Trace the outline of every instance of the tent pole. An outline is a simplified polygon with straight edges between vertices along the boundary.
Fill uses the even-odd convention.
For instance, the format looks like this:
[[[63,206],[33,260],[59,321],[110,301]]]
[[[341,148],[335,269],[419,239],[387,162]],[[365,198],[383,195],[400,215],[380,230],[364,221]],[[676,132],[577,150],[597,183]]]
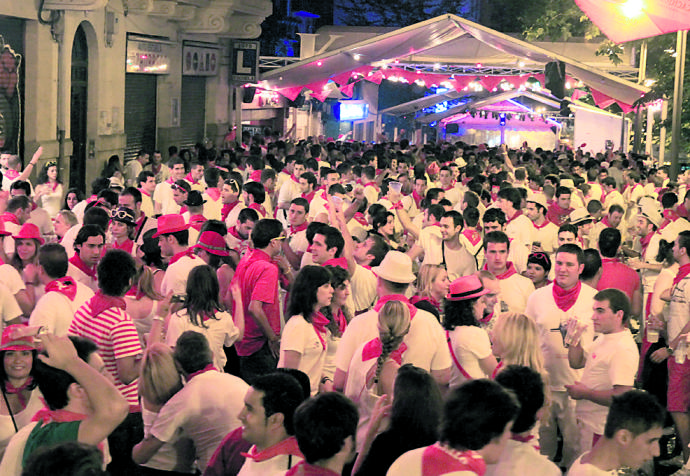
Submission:
[[[660,117],[660,129],[659,144],[658,167],[663,166],[665,161],[665,150],[667,138],[667,129],[665,125],[667,119],[668,109],[668,99],[662,99],[662,107]]]
[[[682,109],[683,89],[687,36],[687,30],[677,32],[677,41],[676,54],[675,73],[672,122],[671,163],[671,167],[669,176],[672,180],[676,180],[679,166],[678,162],[679,156],[681,128],[680,120]]]

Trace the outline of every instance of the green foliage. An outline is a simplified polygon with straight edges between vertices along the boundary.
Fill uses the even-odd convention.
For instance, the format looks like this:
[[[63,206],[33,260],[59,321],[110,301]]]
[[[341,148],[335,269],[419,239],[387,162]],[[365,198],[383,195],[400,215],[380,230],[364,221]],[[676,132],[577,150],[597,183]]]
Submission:
[[[602,42],[596,52],[595,51],[596,56],[607,56],[612,63],[617,66],[622,63],[622,55],[624,51],[622,46],[613,42],[609,40],[605,40],[607,41]]]

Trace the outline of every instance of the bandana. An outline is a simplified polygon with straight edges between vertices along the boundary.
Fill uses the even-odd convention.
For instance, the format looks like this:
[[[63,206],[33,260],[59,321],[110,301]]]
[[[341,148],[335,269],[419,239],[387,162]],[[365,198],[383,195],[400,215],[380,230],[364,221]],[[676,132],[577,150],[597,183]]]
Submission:
[[[187,249],[174,255],[170,260],[168,266],[170,266],[185,256],[192,257],[194,256],[193,249],[191,248],[187,248]]]
[[[117,243],[115,240],[112,244],[112,249],[122,250],[126,252],[131,254],[133,250],[134,243],[132,239],[127,239],[121,244]]]
[[[313,192],[306,193],[302,193],[301,197],[304,198],[305,198],[310,204],[313,199],[316,193],[316,190],[311,191]]]
[[[89,301],[92,316],[96,316],[108,309],[115,307],[124,310],[126,309],[126,302],[122,297],[110,296],[104,294],[99,290]]]
[[[236,228],[236,226],[231,227],[233,228],[228,229],[228,234],[229,234],[234,237],[241,242],[243,242],[247,240],[243,238],[239,235],[239,234]]]
[[[374,188],[376,191],[380,193],[380,190],[376,182],[374,181],[369,181],[371,182],[364,183],[364,187],[370,186]]]
[[[329,265],[333,266],[340,267],[348,271],[347,260],[344,256],[339,258],[332,258],[323,263],[323,266]]]
[[[194,179],[192,176],[191,172],[184,177],[185,180],[193,185],[196,185],[200,183],[199,181]]]
[[[506,279],[517,273],[517,271],[513,263],[514,262],[508,261],[506,264],[506,271],[500,274],[497,274],[496,277],[497,279],[502,280]],[[483,269],[485,270],[489,270],[486,264],[485,265]]]
[[[676,276],[673,280],[673,286],[677,285],[680,281],[690,274],[690,264],[685,264],[680,267]]]
[[[415,304],[421,301],[426,301],[428,302],[435,307],[440,314],[442,314],[443,313],[441,304],[439,301],[432,297],[416,295],[410,298],[410,304]]]
[[[644,257],[652,238],[654,234],[652,231],[651,233],[649,233],[645,236],[640,238],[641,252],[641,256]]]
[[[221,196],[221,192],[218,188],[214,187],[208,187],[205,192],[209,197],[212,201],[218,201],[218,200]]]
[[[367,361],[379,357],[382,353],[382,341],[378,337],[368,342],[364,347],[362,353],[362,360]],[[402,354],[407,350],[407,346],[405,343],[401,343],[399,347],[388,356],[399,365],[402,365]]]
[[[45,424],[55,422],[61,423],[65,422],[80,421],[84,420],[89,416],[62,409],[56,410],[51,410],[45,407],[40,410],[33,416],[31,421],[39,421]]]
[[[192,228],[198,231],[200,231],[203,225],[207,220],[203,215],[192,215],[191,217],[190,215],[189,223]]]
[[[66,276],[65,277],[54,280],[47,284],[45,288],[46,293],[52,291],[60,293],[66,296],[70,301],[74,301],[75,295],[76,297],[77,287],[76,283],[72,277]]]
[[[250,181],[260,182],[262,170],[254,170],[250,175],[249,180],[250,178]]]
[[[521,210],[517,210],[513,216],[507,220],[507,221],[506,225],[510,223],[517,218],[522,215],[522,211]]]
[[[192,373],[188,375],[186,380],[187,382],[191,381],[191,379],[199,375],[207,372],[216,370],[216,369],[212,363],[211,364],[207,364],[204,368],[198,371]]]
[[[341,336],[345,331],[347,326],[347,320],[345,317],[343,310],[340,307],[335,313],[333,317],[334,322],[338,325],[338,330]]]
[[[76,254],[68,261],[81,271],[92,279],[97,281],[97,266],[89,267],[81,260],[80,255]]]
[[[544,220],[544,222],[540,225],[538,225],[534,222],[532,222],[533,225],[535,229],[541,229],[545,227],[550,223],[552,223],[548,220]]]
[[[9,381],[5,380],[5,389],[6,393],[11,394],[16,394],[19,401],[22,406],[22,408],[26,408],[27,402],[25,396],[21,393],[25,390],[33,383],[33,377],[28,377],[23,384],[18,387],[14,387]]]
[[[260,218],[264,218],[267,216],[267,212],[263,206],[262,204],[259,204],[255,202],[251,204],[248,208],[256,210],[260,215]]]
[[[255,446],[252,446],[248,452],[242,452],[241,455],[245,457],[253,460],[258,463],[268,460],[281,455],[291,455],[303,458],[303,456],[299,448],[295,437],[292,436],[258,453]]]
[[[227,204],[223,204],[222,211],[221,210],[222,220],[225,221],[226,220],[228,216],[231,212],[240,202],[238,199],[237,201]]]
[[[481,233],[475,229],[467,228],[463,230],[462,235],[474,246],[481,242],[482,238]]]
[[[139,190],[141,194],[146,196],[151,197],[151,194],[147,193],[143,188],[138,188],[138,190]]]
[[[292,181],[298,184],[299,184],[299,178],[297,177],[293,174],[291,174],[290,177]]]
[[[421,202],[424,198],[424,196],[418,194],[416,190],[413,190],[412,195],[413,198],[418,209],[421,208]]]
[[[311,322],[314,329],[322,345],[324,350],[326,349],[326,342],[324,337],[327,333],[327,329],[326,326],[331,322],[328,318],[319,311],[316,312],[311,315]]]
[[[340,474],[326,468],[321,467],[312,465],[303,460],[285,473],[285,476],[340,476]]]
[[[369,223],[368,223],[364,214],[360,212],[357,212],[353,217],[354,220],[361,225],[365,227],[369,226]]]
[[[552,294],[558,308],[564,312],[566,312],[573,307],[577,300],[582,286],[579,280],[576,285],[567,291],[561,287],[555,282],[553,283]]]
[[[299,225],[295,226],[290,225],[289,229],[290,235],[293,235],[307,229],[309,224],[305,221],[305,222]]]
[[[12,169],[8,169],[4,172],[4,176],[11,180],[13,180],[17,178],[21,174],[17,171]]]
[[[433,445],[427,447],[424,451],[422,457],[422,474],[426,476],[439,476],[450,473],[461,472],[469,472],[481,476],[486,472],[486,464],[480,454],[475,451],[470,450],[461,452],[449,448],[437,442]]]
[[[547,218],[556,225],[561,226],[565,221],[573,210],[572,208],[566,209],[561,207],[554,201],[548,210],[547,214]]]
[[[374,309],[378,314],[387,301],[399,301],[407,305],[410,312],[410,319],[412,320],[416,314],[418,309],[413,305],[410,302],[407,297],[401,294],[392,294],[380,298],[375,304]]]

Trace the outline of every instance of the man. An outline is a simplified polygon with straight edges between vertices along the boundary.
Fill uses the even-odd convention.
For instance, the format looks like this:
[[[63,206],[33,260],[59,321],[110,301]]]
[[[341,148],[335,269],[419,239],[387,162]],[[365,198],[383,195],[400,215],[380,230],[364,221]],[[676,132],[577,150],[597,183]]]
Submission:
[[[380,235],[374,234],[367,234],[365,239],[361,242],[356,244],[354,249],[353,256],[355,262],[354,269],[351,274],[350,284],[354,306],[354,312],[357,314],[367,311],[374,305],[377,299],[377,276],[373,273],[372,268],[380,265],[385,256],[390,249],[388,245]]]
[[[440,385],[446,385],[450,377],[451,359],[443,330],[435,317],[428,312],[414,307],[405,296],[406,289],[417,278],[412,272],[412,262],[408,256],[398,251],[389,251],[379,266],[372,268],[377,277],[377,286],[376,291],[379,298],[375,306],[367,312],[355,317],[348,326],[338,346],[336,357],[336,370],[333,384],[335,389],[341,391],[344,387],[347,373],[352,357],[359,346],[378,337],[378,313],[387,301],[396,300],[403,302],[408,306],[412,319],[409,331],[404,340],[408,349],[402,355],[402,363],[411,363],[429,372]]]
[[[575,244],[581,248],[583,247],[582,243],[578,240],[578,228],[574,224],[567,223],[560,226],[558,230],[557,241],[558,247],[568,243]]]
[[[455,207],[461,200],[462,196],[459,190],[456,188],[450,168],[448,166],[444,166],[440,168],[439,177],[439,187],[445,192],[445,196],[451,203]]]
[[[484,238],[490,232],[499,231],[505,234],[507,220],[504,212],[498,208],[488,208],[484,214],[483,219],[483,226]],[[508,261],[512,262],[518,273],[521,273],[526,270],[528,257],[530,253],[530,248],[524,244],[519,243],[509,239],[510,243]],[[483,247],[477,256],[477,260],[480,264],[485,261],[485,253],[486,249]]]
[[[154,174],[156,184],[164,182],[170,178],[171,171],[167,164],[163,163],[162,155],[160,150],[154,150],[150,164],[146,167]],[[168,148],[169,159],[168,160],[170,164],[180,157],[178,155],[177,147],[173,146]]]
[[[40,248],[38,254],[38,280],[45,288],[45,294],[39,298],[29,320],[29,326],[42,326],[46,331],[59,336],[66,335],[75,313],[85,302],[93,297],[94,293],[90,288],[66,275],[69,264],[66,251],[61,245],[48,243]]]
[[[605,196],[603,205],[605,209],[610,210],[610,207],[615,204],[626,210],[627,208],[625,201],[622,195],[618,190],[617,185],[615,178],[611,177],[606,177],[601,181]]]
[[[142,354],[142,350],[137,330],[126,311],[124,296],[131,286],[131,282],[136,274],[136,265],[131,255],[123,250],[109,250],[98,265],[98,293],[77,310],[68,329],[68,334],[88,338],[94,341],[98,347],[100,356],[103,360],[106,373],[130,405],[130,411],[125,420],[109,437],[109,445],[115,467],[112,472],[117,474],[135,467],[130,455],[135,438],[144,429],[138,397],[139,362]]]
[[[442,423],[439,442],[433,445],[409,451],[397,459],[387,472],[387,476],[420,476],[450,474],[473,476],[482,476],[487,464],[497,463],[510,437],[510,430],[519,410],[519,404],[516,398],[497,383],[484,379],[470,381],[453,390],[444,405]]]
[[[301,404],[295,412],[295,435],[300,450],[304,456],[304,460],[287,472],[285,476],[309,475],[316,476],[331,476],[342,474],[344,467],[355,458],[355,441],[357,434],[357,423],[359,419],[357,408],[347,397],[335,392],[328,392],[309,399]]]
[[[136,224],[134,231],[133,241],[140,247],[143,242],[143,236],[146,231],[157,228],[157,222],[151,215],[147,215],[143,210],[143,200],[145,196],[137,189],[133,187],[126,187],[120,194],[118,198],[118,206],[127,208],[134,211]],[[147,180],[152,180],[151,175]]]
[[[367,203],[372,204],[378,202],[380,190],[378,185],[375,180],[376,178],[376,170],[374,166],[367,166],[362,168],[362,184],[364,188],[364,192]]]
[[[584,268],[584,256],[581,248],[574,244],[566,244],[558,248],[555,257],[555,279],[553,283],[537,290],[529,296],[524,314],[535,320],[540,332],[542,349],[546,369],[549,374],[552,399],[551,411],[540,427],[540,440],[541,452],[553,461],[558,447],[557,428],[559,428],[563,439],[563,458],[561,464],[567,468],[578,455],[579,433],[576,422],[574,401],[567,394],[565,385],[571,385],[580,378],[581,372],[570,367],[567,360],[567,351],[563,334],[570,319],[576,316],[584,329],[581,339],[583,348],[588,349],[591,344],[593,334],[591,319],[595,290],[579,281],[579,276]]]
[[[272,260],[281,252],[281,242],[285,236],[282,225],[278,220],[264,219],[257,222],[250,236],[254,247],[239,263],[232,281],[242,289],[242,298],[245,321],[244,339],[235,343],[240,362],[240,372],[243,379],[251,384],[254,378],[271,372],[276,368],[280,342],[280,305],[278,291],[279,268]]]
[[[188,174],[183,178],[190,186],[192,190],[196,190],[200,192],[204,191],[206,187],[206,183],[204,181],[204,165],[200,163],[196,162],[190,165],[190,170]]]
[[[240,473],[244,476],[283,476],[286,471],[303,459],[294,436],[293,414],[297,408],[305,399],[303,391],[296,379],[286,373],[274,373],[256,378],[244,397],[244,406],[238,417],[242,426],[226,436],[213,455],[205,471],[203,476],[235,476]]]
[[[44,333],[41,338],[44,349],[44,358],[35,362],[34,376],[48,409],[38,413],[39,421],[30,423],[19,430],[11,439],[0,465],[0,473],[4,476],[21,476],[24,464],[37,449],[66,441],[77,441],[91,446],[102,445],[104,441],[127,416],[128,408],[127,402],[110,380],[102,373],[103,361],[98,354],[96,345],[87,339],[60,337]],[[29,337],[12,342],[27,350],[35,347]],[[104,454],[103,459],[107,462],[110,455]]]
[[[142,149],[138,152],[136,157],[125,164],[124,174],[126,182],[125,183],[126,186],[135,186],[136,181],[139,175],[143,170],[149,161],[149,153]]]
[[[263,186],[260,182],[252,181],[244,184],[243,189],[243,198],[246,206],[258,212],[260,219],[269,218],[267,210],[265,209],[263,205],[266,199],[266,193]]]
[[[597,284],[596,289],[600,291],[609,288],[614,288],[623,291],[631,302],[631,315],[640,317],[642,309],[642,289],[639,275],[635,270],[620,261],[617,257],[621,243],[621,236],[619,231],[614,228],[607,228],[600,233],[598,245],[602,259],[602,271]]]
[[[665,421],[665,412],[653,395],[639,390],[632,390],[621,395],[613,397],[606,421],[603,437],[599,439],[592,449],[578,458],[570,468],[567,476],[589,476],[595,474],[615,474],[623,470],[636,470],[648,463],[660,454],[659,441],[662,435]]]
[[[80,229],[74,241],[74,247],[75,253],[69,260],[67,275],[87,286],[94,292],[98,291],[97,266],[100,260],[105,240],[105,234],[102,229],[98,225],[86,224]]]
[[[198,470],[204,471],[213,453],[225,436],[240,426],[239,414],[242,409],[242,401],[249,388],[247,384],[238,377],[217,371],[213,366],[213,355],[206,337],[200,333],[186,330],[177,340],[174,351],[174,359],[186,382],[183,388],[168,400],[158,413],[147,437],[135,446],[132,453],[134,461],[138,464],[147,463],[165,443],[174,444],[178,441],[181,433],[193,441]]]
[[[568,395],[576,401],[576,414],[580,435],[580,452],[589,451],[599,438],[603,436],[607,413],[613,397],[633,389],[639,362],[639,352],[628,326],[630,315],[630,302],[623,292],[616,289],[605,289],[595,294],[592,320],[593,330],[600,335],[586,352],[575,333],[573,342],[568,349],[568,358],[570,366],[575,369],[584,368],[581,380],[569,385],[565,385]]]
[[[299,270],[302,258],[309,245],[306,235],[306,230],[309,224],[307,218],[309,211],[309,202],[300,196],[292,201],[288,210],[288,221],[289,225],[287,233],[287,238],[283,243],[283,252],[294,270]]]
[[[142,197],[141,204],[141,213],[146,216],[150,217],[154,217],[155,213],[155,209],[152,197],[155,191],[156,186],[155,175],[149,171],[142,171],[137,178],[137,189],[140,193]]]
[[[569,215],[573,210],[571,207],[571,196],[572,192],[570,188],[558,186],[555,194],[556,200],[551,205],[548,210],[546,218],[557,226],[560,226],[565,223]]]
[[[509,249],[511,244],[507,235],[501,231],[492,231],[485,235],[484,239],[485,257],[486,262],[484,269],[492,273],[500,282],[501,291],[499,296],[501,308],[498,312],[524,312],[528,297],[534,290],[534,286],[531,280],[519,274],[512,262],[508,261]]]
[[[4,229],[8,236],[17,235],[22,225],[30,219],[31,207],[31,202],[28,197],[19,195],[11,198],[7,203],[7,209],[0,217],[4,224]],[[15,252],[14,239],[4,239],[3,244],[6,256],[10,256]]]
[[[183,180],[185,176],[185,163],[183,159],[179,157],[170,161],[171,168],[170,177],[156,186],[153,197],[156,215],[164,215],[168,214],[179,213],[180,207],[175,202],[173,198],[173,190],[172,185],[179,180]]]
[[[167,269],[161,284],[161,293],[166,296],[171,292],[175,295],[185,294],[188,275],[194,267],[204,265],[204,261],[192,253],[188,245],[189,235],[189,225],[185,223],[182,215],[164,215],[159,218],[157,231],[152,237],[158,239],[162,257],[169,259]]]
[[[299,182],[299,188],[301,193],[301,197],[304,198],[311,204],[311,202],[314,198],[316,194],[318,182],[314,174],[310,172],[305,172],[300,175]]]
[[[207,220],[207,219],[204,215],[205,201],[202,194],[197,190],[193,190],[189,192],[187,199],[184,204],[187,208],[187,212],[183,213],[183,217],[190,226],[190,237],[189,241],[192,243],[196,243],[202,227]]]
[[[203,193],[203,197],[206,201],[206,205],[204,207],[204,216],[209,220],[221,220],[223,203],[221,195],[222,195],[223,180],[219,169],[215,167],[207,167],[204,172],[204,180],[207,186],[205,191]]]
[[[346,258],[342,256],[345,245],[345,240],[339,229],[330,226],[327,226],[318,231],[314,236],[311,247],[312,259],[314,264],[325,266],[328,265],[339,266],[347,270],[348,266]]]
[[[625,227],[623,223],[623,218],[625,211],[623,207],[617,204],[613,204],[608,208],[606,216],[599,222],[594,224],[590,232],[590,241],[595,247],[598,242],[600,233],[606,228],[615,228],[619,230],[621,234],[621,239],[623,242],[626,235]]]
[[[294,161],[289,155],[286,159],[286,163],[292,164],[292,172],[289,180],[285,180],[280,188],[278,199],[278,209],[287,210],[292,200],[301,196],[301,191],[299,183],[299,178],[305,170],[303,160],[295,157]]]
[[[628,265],[632,268],[639,271],[642,278],[642,285],[644,296],[644,303],[648,299],[649,295],[653,290],[654,284],[662,268],[662,262],[657,261],[661,236],[658,229],[663,221],[663,217],[660,212],[658,206],[658,202],[649,201],[642,204],[639,210],[636,221],[636,227],[637,233],[640,238],[640,255],[639,259],[632,258],[628,260]]]
[[[230,178],[225,181],[222,187],[221,198],[223,205],[221,211],[221,218],[229,229],[236,225],[240,211],[244,208],[244,203],[240,200],[241,184],[234,178]]]
[[[421,227],[417,227],[409,219],[406,212],[401,208],[395,208],[396,214],[404,228],[418,238],[417,240],[407,253],[413,261],[418,258],[422,259],[422,264],[437,264],[443,261],[441,254],[441,244],[443,240],[440,228],[440,221],[445,212],[442,206],[437,204],[433,204],[426,208],[422,214],[417,218],[421,218]]]
[[[18,180],[23,181],[27,181],[30,175],[36,166],[43,152],[43,147],[39,146],[24,171],[20,172],[22,166],[21,161],[18,155],[3,154],[7,161],[6,165],[7,169],[2,171],[2,190],[9,191],[12,183]]]
[[[256,210],[249,208],[244,208],[238,213],[236,224],[228,229],[228,233],[225,238],[229,249],[234,250],[237,254],[239,259],[243,257],[247,252],[251,245],[250,238],[253,228],[260,218]]]
[[[452,281],[462,276],[466,276],[472,274],[477,271],[476,262],[473,256],[462,243],[459,238],[463,228],[463,217],[459,212],[452,210],[444,214],[440,222],[440,227],[442,239],[441,248],[442,264],[444,264],[448,272],[448,278]]]
[[[522,198],[520,192],[515,188],[503,188],[498,193],[497,205],[504,213],[507,220],[505,227],[505,232],[516,246],[519,244],[528,248],[532,246],[533,228],[533,224],[529,218],[522,213],[521,204]]]
[[[54,234],[54,229],[52,219],[46,210],[36,205],[33,200],[32,195],[33,190],[30,183],[22,180],[15,180],[10,187],[10,194],[12,197],[21,196],[25,196],[29,199],[31,208],[28,221],[38,226],[40,230],[41,235],[46,239],[50,237]]]
[[[557,237],[558,227],[553,223],[545,218],[545,214],[547,211],[546,201],[544,195],[535,193],[528,197],[525,210],[525,214],[531,221],[533,226],[532,235],[532,243],[531,252],[544,252],[551,256],[557,247]]]

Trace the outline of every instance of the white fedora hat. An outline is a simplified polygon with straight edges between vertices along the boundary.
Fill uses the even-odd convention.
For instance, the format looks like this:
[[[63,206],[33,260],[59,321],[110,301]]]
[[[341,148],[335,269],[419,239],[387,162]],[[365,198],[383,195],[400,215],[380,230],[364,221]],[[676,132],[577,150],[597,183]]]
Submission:
[[[410,257],[404,253],[397,251],[388,251],[379,266],[372,268],[372,271],[379,277],[388,281],[399,283],[412,283],[417,278],[412,271],[412,261]]]

